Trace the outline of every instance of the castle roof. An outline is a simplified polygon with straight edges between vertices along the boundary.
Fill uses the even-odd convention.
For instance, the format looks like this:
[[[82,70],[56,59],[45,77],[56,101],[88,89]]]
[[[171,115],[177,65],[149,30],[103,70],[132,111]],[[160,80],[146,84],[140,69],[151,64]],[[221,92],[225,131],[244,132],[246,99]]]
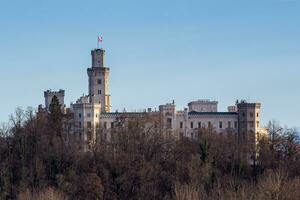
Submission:
[[[187,114],[189,115],[237,115],[237,113],[235,112],[200,112],[192,111]]]

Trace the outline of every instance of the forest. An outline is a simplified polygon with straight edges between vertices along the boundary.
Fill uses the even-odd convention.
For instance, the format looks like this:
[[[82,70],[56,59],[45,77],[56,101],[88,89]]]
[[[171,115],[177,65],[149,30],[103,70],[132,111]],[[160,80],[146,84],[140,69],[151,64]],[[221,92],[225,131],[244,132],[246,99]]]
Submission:
[[[0,130],[0,199],[36,200],[92,200],[143,199],[147,200],[160,199],[166,200],[237,199],[296,199],[300,199],[300,153],[299,140],[295,130],[281,126],[275,121],[269,122],[269,136],[260,139],[255,156],[251,156],[249,162],[249,155],[253,154],[253,150],[243,143],[237,142],[235,133],[217,134],[211,129],[199,130],[197,137],[192,139],[167,137],[156,129],[146,125],[145,120],[138,118],[131,120],[128,126],[114,130],[115,137],[111,140],[100,140],[94,143],[88,151],[79,150],[78,144],[70,139],[70,135],[63,128],[63,117],[57,105],[52,105],[48,116],[40,117],[33,109],[23,110],[18,108],[7,123],[2,124]]]

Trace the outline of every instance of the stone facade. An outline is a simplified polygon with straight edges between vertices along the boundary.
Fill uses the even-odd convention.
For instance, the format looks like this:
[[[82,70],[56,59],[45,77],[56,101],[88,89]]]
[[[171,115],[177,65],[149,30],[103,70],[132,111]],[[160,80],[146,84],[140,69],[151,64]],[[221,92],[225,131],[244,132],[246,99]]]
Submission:
[[[131,113],[125,112],[111,112],[111,108],[109,90],[109,75],[110,69],[105,66],[105,51],[102,49],[96,49],[91,51],[92,61],[92,65],[87,71],[89,82],[89,94],[81,97],[75,103],[71,104],[69,109],[73,116],[72,131],[74,134],[78,134],[81,139],[86,142],[91,141],[95,141],[97,137],[97,130],[101,128],[108,131],[114,128],[114,124],[122,118],[131,118],[139,116],[160,116],[162,123],[164,129],[175,136],[180,137],[188,137],[193,138],[195,133],[201,129],[205,129],[209,128],[218,133],[226,133],[230,132],[238,135],[239,140],[247,138],[254,138],[255,144],[261,135],[266,134],[266,130],[262,128],[260,123],[261,107],[261,103],[248,103],[244,101],[236,102],[234,106],[228,106],[228,112],[218,112],[218,101],[203,100],[199,100],[188,103],[188,107],[183,110],[177,110],[175,102],[160,105],[158,111],[152,111],[149,108],[148,111]],[[54,95],[58,97],[60,103],[64,106],[64,90],[57,91],[59,92],[45,91],[45,108],[48,109]],[[108,134],[107,139],[112,138]]]
[[[92,67],[87,69],[87,71],[89,79],[89,89],[90,103],[93,104],[101,104],[101,112],[110,112],[111,107],[110,103],[109,86],[109,71],[110,69],[104,66],[105,52],[104,50],[100,49],[96,49],[91,51],[92,59]]]

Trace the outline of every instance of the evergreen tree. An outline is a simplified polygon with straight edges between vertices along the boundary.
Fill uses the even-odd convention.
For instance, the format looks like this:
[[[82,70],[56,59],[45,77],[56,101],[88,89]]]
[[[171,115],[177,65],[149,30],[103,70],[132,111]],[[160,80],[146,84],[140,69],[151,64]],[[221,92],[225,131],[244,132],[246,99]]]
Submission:
[[[51,103],[49,107],[49,122],[51,129],[52,129],[56,132],[57,136],[61,136],[62,132],[62,115],[61,106],[57,97],[58,96],[54,96],[52,99]]]

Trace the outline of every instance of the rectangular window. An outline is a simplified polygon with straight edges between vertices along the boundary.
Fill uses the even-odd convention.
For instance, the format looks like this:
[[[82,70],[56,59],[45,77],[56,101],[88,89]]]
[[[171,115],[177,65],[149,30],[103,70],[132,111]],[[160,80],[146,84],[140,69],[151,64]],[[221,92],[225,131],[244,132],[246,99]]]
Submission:
[[[198,122],[198,127],[200,130],[201,126],[201,122]]]
[[[91,113],[87,113],[87,117],[90,118],[91,117]]]
[[[234,124],[235,128],[236,130],[238,127],[238,122],[236,120]]]
[[[92,123],[91,122],[87,122],[87,128],[92,128]]]
[[[80,112],[78,116],[79,116],[80,119],[81,117],[81,113]]]
[[[193,129],[193,123],[192,121],[190,125],[191,129]]]
[[[257,117],[259,117],[259,113],[257,113]]]
[[[104,129],[107,129],[107,122],[104,122],[103,127],[104,125]]]
[[[231,128],[231,121],[228,121],[228,128]]]
[[[220,120],[219,124],[219,128],[222,129],[223,128],[223,124]]]
[[[183,122],[180,122],[180,127],[182,130],[183,126]]]
[[[114,122],[111,122],[111,129],[115,128],[114,127]]]
[[[250,112],[250,118],[253,118],[254,116],[253,112]]]
[[[211,128],[212,126],[211,122],[209,120],[208,124],[208,128]]]
[[[257,123],[257,128],[259,128],[259,121],[255,122]]]
[[[173,119],[169,118],[167,120],[167,128],[170,129],[172,128],[172,120]]]
[[[98,94],[101,94],[101,90],[98,90]]]
[[[102,84],[102,80],[100,79],[98,79],[97,82],[98,84]]]

